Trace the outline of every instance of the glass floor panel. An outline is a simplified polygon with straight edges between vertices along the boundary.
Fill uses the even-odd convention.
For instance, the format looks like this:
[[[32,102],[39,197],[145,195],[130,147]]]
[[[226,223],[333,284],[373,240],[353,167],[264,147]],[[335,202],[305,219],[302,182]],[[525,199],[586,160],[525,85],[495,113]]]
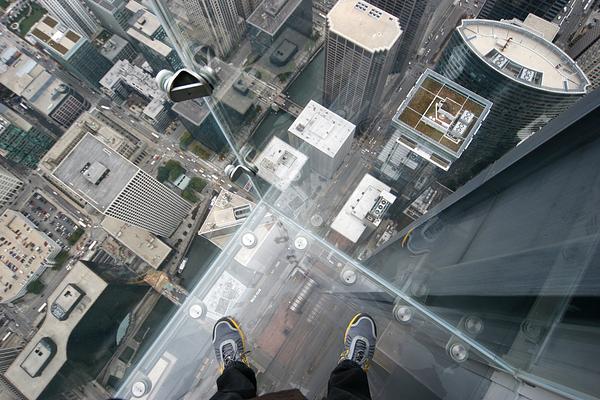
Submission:
[[[399,389],[410,398],[429,399],[457,399],[480,398],[486,393],[493,370],[487,359],[397,297],[364,272],[361,267],[324,242],[276,212],[262,202],[235,235],[138,363],[129,373],[116,397],[130,399],[191,399],[208,398],[215,391],[218,368],[211,341],[212,326],[223,315],[232,315],[241,323],[249,343],[251,364],[257,375],[260,393],[297,387],[311,400],[325,395],[330,371],[335,367],[343,347],[342,336],[349,319],[359,311],[371,314],[377,322],[379,338],[373,364],[368,372],[373,399],[397,399]]]

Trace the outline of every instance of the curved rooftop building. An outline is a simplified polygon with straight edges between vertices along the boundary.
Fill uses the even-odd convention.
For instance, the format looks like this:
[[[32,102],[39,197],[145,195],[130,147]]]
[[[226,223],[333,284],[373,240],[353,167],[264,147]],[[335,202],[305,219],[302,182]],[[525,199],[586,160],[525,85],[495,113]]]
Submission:
[[[494,160],[523,139],[536,132],[549,121],[568,108],[587,92],[589,81],[577,64],[564,52],[533,29],[525,25],[499,21],[473,19],[463,21],[453,34],[436,67],[437,72],[494,103],[493,107],[480,130],[479,139],[474,144],[478,152],[476,161],[471,158],[471,163],[476,162],[484,167],[490,163],[483,159]]]

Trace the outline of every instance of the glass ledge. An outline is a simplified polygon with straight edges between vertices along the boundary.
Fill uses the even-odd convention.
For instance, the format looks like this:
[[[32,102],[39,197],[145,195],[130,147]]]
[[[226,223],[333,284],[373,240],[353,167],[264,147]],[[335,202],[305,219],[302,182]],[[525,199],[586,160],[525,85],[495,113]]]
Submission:
[[[211,341],[212,326],[223,315],[232,315],[239,321],[246,334],[251,352],[248,357],[257,374],[260,393],[294,387],[300,388],[309,399],[324,396],[330,371],[335,367],[342,349],[343,332],[350,318],[359,311],[374,315],[379,331],[378,346],[369,376],[373,399],[396,399],[400,389],[410,398],[431,399],[464,399],[486,391],[494,370],[483,356],[388,291],[356,268],[346,257],[283,217],[278,217],[268,205],[262,202],[235,235],[138,363],[130,371],[116,396],[124,399],[207,398],[215,391],[218,368]],[[145,394],[135,397],[132,393],[133,386]]]

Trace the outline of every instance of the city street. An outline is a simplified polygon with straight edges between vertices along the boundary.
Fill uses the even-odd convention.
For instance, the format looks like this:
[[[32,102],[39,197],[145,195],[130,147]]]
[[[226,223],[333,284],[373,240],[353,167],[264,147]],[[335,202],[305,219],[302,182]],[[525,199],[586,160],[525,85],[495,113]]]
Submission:
[[[567,6],[566,10],[562,10],[553,22],[559,24],[560,29],[555,42],[560,48],[565,49],[569,47],[570,41],[575,32],[579,31],[583,25],[586,16],[591,10],[592,0],[571,0]]]

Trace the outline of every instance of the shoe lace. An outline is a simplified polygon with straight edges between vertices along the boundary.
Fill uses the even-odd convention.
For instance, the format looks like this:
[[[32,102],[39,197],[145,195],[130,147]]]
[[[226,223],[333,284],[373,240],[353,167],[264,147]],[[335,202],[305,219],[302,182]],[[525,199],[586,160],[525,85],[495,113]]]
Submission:
[[[238,353],[234,348],[233,344],[228,343],[228,344],[223,345],[222,352],[224,367],[228,367],[232,363],[238,359]]]
[[[224,367],[226,368],[232,364],[233,362],[242,360],[249,352],[249,351],[242,352],[238,352],[231,343],[228,343],[223,346],[222,350]]]
[[[355,344],[353,359],[356,362],[361,365],[366,361],[367,357],[367,349],[368,345],[367,344],[364,340],[358,339]]]

